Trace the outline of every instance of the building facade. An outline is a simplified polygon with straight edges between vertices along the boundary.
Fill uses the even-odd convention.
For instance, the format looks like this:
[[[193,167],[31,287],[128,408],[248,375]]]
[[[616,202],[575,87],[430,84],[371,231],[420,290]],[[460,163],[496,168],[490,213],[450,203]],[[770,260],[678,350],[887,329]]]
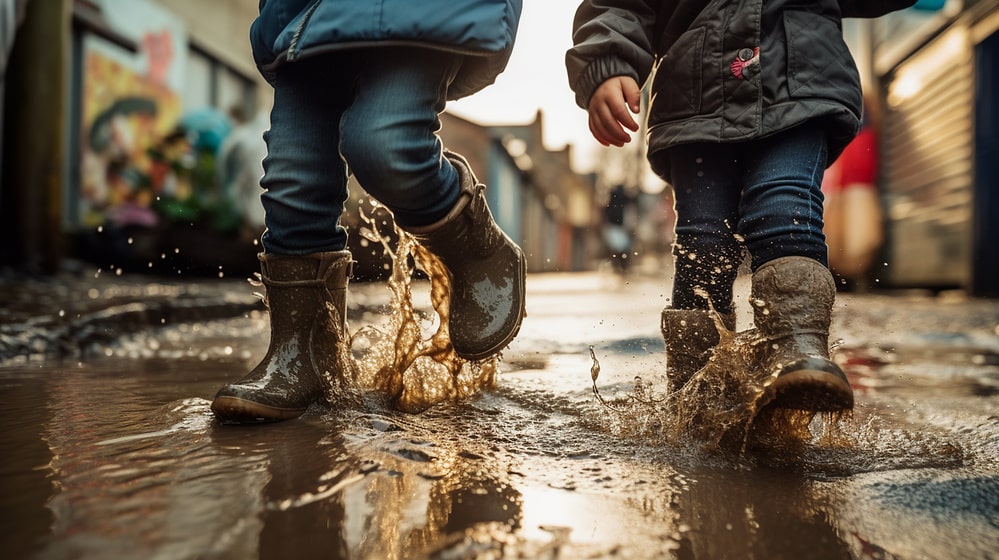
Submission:
[[[999,0],[940,0],[921,3],[930,10],[913,8],[866,23],[860,35],[865,68],[876,95],[880,135],[880,185],[886,217],[884,263],[876,273],[884,286],[941,289],[959,288],[976,295],[999,296],[999,192]]]

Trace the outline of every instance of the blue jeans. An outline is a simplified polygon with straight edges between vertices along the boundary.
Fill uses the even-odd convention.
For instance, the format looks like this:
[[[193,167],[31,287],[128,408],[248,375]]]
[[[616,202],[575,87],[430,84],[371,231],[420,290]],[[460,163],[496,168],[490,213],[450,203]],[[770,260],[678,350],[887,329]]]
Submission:
[[[823,231],[823,199],[821,183],[827,160],[826,139],[820,127],[806,124],[767,138],[741,143],[680,145],[668,151],[677,218],[674,248],[675,273],[672,307],[680,309],[707,309],[709,297],[713,306],[723,314],[733,311],[733,284],[746,249],[750,253],[753,272],[768,261],[787,256],[805,256],[827,265],[827,248]]]
[[[458,55],[421,49],[372,48],[296,61],[280,69],[276,78],[270,129],[263,135],[268,148],[261,181],[266,230],[262,239],[265,252],[290,256],[345,249],[348,235],[339,222],[347,196],[348,169],[367,192],[393,212],[397,224],[414,227],[431,224],[444,217],[457,201],[460,188],[457,172],[442,155],[439,114],[444,110],[448,88],[462,62]]]

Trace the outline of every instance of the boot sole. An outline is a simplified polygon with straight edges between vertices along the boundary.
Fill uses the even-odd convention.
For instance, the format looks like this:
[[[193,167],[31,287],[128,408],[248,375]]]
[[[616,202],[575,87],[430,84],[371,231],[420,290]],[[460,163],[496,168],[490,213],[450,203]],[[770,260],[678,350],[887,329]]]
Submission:
[[[216,417],[224,424],[254,424],[276,422],[296,418],[305,412],[306,408],[282,408],[270,406],[236,397],[224,396],[218,396],[212,403],[211,408]]]
[[[829,361],[807,358],[786,367],[772,385],[773,399],[767,406],[777,408],[792,409],[819,412],[840,412],[852,409],[854,405],[853,392],[845,376],[836,365]]]

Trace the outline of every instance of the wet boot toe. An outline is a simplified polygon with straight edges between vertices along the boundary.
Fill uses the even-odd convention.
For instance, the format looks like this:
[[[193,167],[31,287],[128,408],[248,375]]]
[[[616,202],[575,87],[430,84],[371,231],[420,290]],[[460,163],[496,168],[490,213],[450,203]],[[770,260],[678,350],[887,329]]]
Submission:
[[[281,407],[258,402],[237,396],[225,395],[217,395],[212,404],[212,411],[221,422],[227,424],[241,424],[273,422],[295,418],[304,413],[307,407]]]
[[[854,397],[846,376],[835,363],[820,358],[808,357],[797,361],[784,367],[771,387],[773,400],[769,403],[772,407],[820,412],[837,412],[852,409],[854,405]]]

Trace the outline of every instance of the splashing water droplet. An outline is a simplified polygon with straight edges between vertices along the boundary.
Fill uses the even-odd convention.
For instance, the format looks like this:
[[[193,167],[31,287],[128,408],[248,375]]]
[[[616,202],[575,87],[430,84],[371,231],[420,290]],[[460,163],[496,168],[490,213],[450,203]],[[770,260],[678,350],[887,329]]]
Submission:
[[[803,441],[812,437],[810,426],[817,413],[805,411],[773,409],[766,407],[772,396],[769,390],[775,376],[759,367],[759,349],[764,341],[755,329],[736,333],[725,328],[719,316],[714,316],[720,339],[710,360],[681,387],[672,391],[640,378],[635,378],[635,389],[631,395],[611,401],[604,400],[600,395],[594,378],[593,391],[601,405],[613,414],[610,428],[619,435],[644,440],[656,445],[679,445],[694,444],[706,449],[743,453],[751,443],[768,439],[783,445]],[[835,430],[840,417],[830,416],[824,419],[825,436]]]
[[[392,295],[388,325],[383,327],[366,326],[349,336],[349,351],[358,387],[383,392],[397,409],[410,412],[419,412],[439,403],[466,398],[494,385],[498,362],[497,356],[472,363],[458,356],[451,345],[448,324],[451,286],[448,271],[439,259],[421,246],[407,233],[397,228],[398,243],[394,250],[389,245],[389,236],[381,234],[370,218],[361,210],[361,218],[370,225],[370,241],[382,244],[392,261],[388,286]],[[437,327],[433,333],[424,334],[424,322],[414,310],[411,283],[415,266],[425,273],[430,283],[430,300],[436,319],[429,322]]]

